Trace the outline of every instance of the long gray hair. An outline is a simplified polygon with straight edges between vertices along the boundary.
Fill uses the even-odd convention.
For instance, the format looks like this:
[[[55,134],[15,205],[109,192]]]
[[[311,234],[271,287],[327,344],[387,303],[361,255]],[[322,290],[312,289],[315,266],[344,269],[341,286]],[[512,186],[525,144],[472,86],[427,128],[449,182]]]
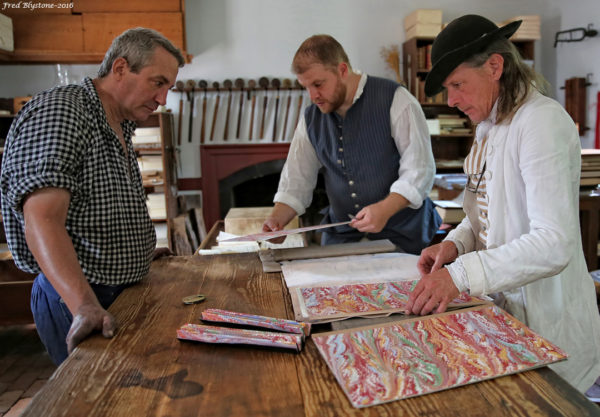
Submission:
[[[126,60],[132,72],[137,73],[148,64],[154,53],[155,48],[159,46],[163,48],[176,58],[179,68],[183,66],[185,62],[184,58],[180,51],[165,37],[157,31],[150,29],[140,27],[127,30],[114,39],[110,47],[105,55],[102,63],[98,71],[98,77],[102,78],[108,75],[115,60],[122,57]]]
[[[497,111],[497,123],[507,120],[510,121],[516,112],[527,98],[532,89],[535,89],[546,96],[549,84],[542,75],[538,73],[522,59],[520,53],[512,42],[505,38],[501,38],[490,44],[484,51],[473,56],[464,62],[469,66],[475,68],[481,67],[491,55],[496,53],[501,55],[504,59],[503,70],[500,80],[500,87]]]

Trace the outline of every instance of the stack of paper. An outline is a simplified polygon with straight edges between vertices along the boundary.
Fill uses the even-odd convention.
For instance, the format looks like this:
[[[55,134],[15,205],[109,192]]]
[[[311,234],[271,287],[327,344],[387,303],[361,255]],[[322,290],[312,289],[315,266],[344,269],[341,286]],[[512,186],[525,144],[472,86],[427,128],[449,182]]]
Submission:
[[[581,168],[581,177],[580,186],[595,186],[600,184],[600,150],[596,149],[582,149],[581,153],[582,157]]]

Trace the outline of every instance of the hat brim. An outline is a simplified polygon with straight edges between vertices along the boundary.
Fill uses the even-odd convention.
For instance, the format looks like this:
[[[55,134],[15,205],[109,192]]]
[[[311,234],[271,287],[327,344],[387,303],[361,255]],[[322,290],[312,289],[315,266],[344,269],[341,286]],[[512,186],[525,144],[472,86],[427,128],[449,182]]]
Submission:
[[[446,52],[433,66],[426,77],[425,86],[425,94],[429,97],[433,96],[441,92],[444,88],[442,84],[451,73],[461,64],[474,55],[480,52],[494,40],[503,37],[509,38],[514,34],[521,24],[521,20],[508,24],[456,49]]]

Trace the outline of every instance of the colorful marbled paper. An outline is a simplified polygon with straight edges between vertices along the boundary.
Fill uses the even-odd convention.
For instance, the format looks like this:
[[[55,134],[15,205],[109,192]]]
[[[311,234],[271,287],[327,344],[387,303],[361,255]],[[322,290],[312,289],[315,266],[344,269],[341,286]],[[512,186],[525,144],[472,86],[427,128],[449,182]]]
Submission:
[[[419,280],[412,280],[408,281],[386,282],[303,288],[290,288],[295,315],[297,320],[305,320],[311,322],[323,322],[358,316],[381,314],[389,314],[399,312],[405,313],[409,296]],[[463,293],[450,304],[450,308],[457,306],[466,306],[485,303],[482,299],[475,298]]]
[[[496,306],[488,305],[366,328],[325,333],[312,336],[314,342],[354,407],[364,407],[434,392],[522,371],[556,362],[568,358],[562,350],[536,334],[516,319]]]

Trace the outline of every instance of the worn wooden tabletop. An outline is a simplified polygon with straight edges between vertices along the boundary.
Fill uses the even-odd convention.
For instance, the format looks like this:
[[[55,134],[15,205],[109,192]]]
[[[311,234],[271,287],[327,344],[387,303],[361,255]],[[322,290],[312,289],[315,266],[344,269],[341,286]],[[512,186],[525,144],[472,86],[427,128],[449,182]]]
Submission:
[[[423,396],[362,409],[352,407],[310,338],[301,353],[245,346],[216,345],[181,341],[176,338],[176,330],[185,323],[197,323],[204,308],[219,308],[283,318],[293,318],[290,298],[279,274],[264,274],[257,254],[198,256],[164,258],[153,263],[149,276],[140,283],[126,290],[109,309],[120,322],[120,329],[112,340],[96,335],[84,341],[57,370],[45,386],[33,399],[23,416],[160,416],[164,417],[207,416],[459,416],[600,416],[600,408],[588,400],[547,367]],[[206,294],[206,302],[194,305],[183,305],[182,298],[197,293]]]

